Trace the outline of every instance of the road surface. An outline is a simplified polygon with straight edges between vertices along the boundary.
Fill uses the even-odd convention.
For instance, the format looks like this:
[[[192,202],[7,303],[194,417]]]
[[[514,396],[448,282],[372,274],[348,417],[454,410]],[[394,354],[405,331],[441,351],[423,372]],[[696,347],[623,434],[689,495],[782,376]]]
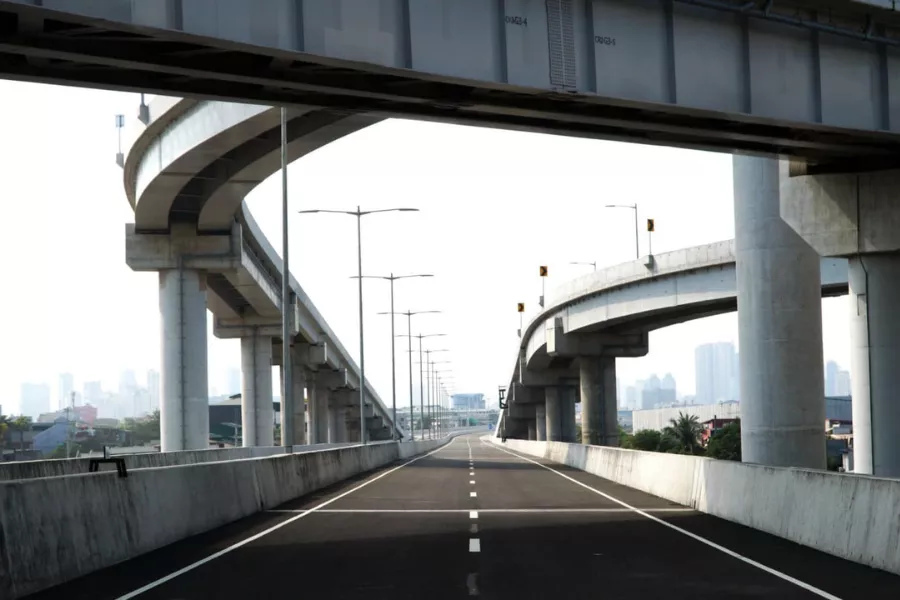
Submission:
[[[34,596],[40,599],[194,600],[215,598],[406,599],[448,599],[478,597],[492,599],[643,599],[751,598],[768,599],[900,598],[900,577],[845,561],[754,530],[711,517],[561,465],[518,455],[472,436],[459,437],[431,454],[397,463],[247,519],[170,546]]]

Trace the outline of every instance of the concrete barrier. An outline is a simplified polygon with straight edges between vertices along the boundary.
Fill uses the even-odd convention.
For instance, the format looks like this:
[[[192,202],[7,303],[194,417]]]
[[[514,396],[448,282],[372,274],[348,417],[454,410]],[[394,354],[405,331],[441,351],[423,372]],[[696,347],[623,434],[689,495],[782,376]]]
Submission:
[[[769,467],[707,458],[554,442],[539,442],[508,439],[505,444],[495,437],[484,437],[491,443],[519,452],[552,460],[727,520],[758,529],[833,555],[900,575],[900,521],[897,516],[897,508],[900,504],[900,480],[802,469]]]
[[[169,452],[150,452],[135,454],[114,454],[119,458],[123,458],[128,470],[149,468],[174,466],[272,456],[285,454],[285,448],[278,446],[272,447],[247,447]],[[45,477],[53,477],[89,473],[89,457],[75,459],[55,459],[0,463],[0,482]],[[293,453],[309,452],[355,445],[357,442],[293,446]],[[114,465],[101,465],[103,470],[114,470]]]
[[[18,598],[64,582],[267,509],[401,458],[428,452],[450,441],[446,439],[403,443],[387,442],[253,458],[130,470],[128,478],[118,478],[114,471],[0,482],[0,598]]]

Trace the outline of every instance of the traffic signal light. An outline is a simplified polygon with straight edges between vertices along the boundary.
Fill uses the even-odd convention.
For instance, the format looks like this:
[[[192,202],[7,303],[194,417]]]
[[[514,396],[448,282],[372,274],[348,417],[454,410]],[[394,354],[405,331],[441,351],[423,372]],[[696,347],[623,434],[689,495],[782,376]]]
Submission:
[[[647,231],[650,232],[654,232],[655,230],[655,224],[654,219],[647,219]]]
[[[540,266],[539,268],[539,272],[541,277],[546,277],[548,274],[548,267],[546,266]]]
[[[525,307],[524,303],[517,303],[517,312],[522,313],[524,312],[525,308]]]

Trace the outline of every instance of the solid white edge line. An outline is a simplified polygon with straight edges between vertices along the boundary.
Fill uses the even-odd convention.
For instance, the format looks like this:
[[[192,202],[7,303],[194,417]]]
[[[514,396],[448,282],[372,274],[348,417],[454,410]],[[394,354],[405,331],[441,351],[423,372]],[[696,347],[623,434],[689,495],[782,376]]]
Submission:
[[[261,538],[318,510],[346,496],[355,492],[380,479],[412,463],[447,448],[457,439],[453,438],[450,442],[432,451],[414,458],[402,464],[376,476],[351,489],[312,508],[308,509],[265,530],[206,557],[172,573],[156,580],[138,589],[118,597],[116,600],[129,600],[159,586],[239,548]]]
[[[477,553],[481,551],[480,544],[480,538],[470,538],[469,543],[469,552]]]
[[[680,533],[768,573],[828,600],[842,600],[841,598],[756,561],[718,544],[632,506],[610,495],[596,489],[550,467],[532,459],[493,445],[496,449],[537,465],[554,473],[576,484],[632,511],[644,517]]]

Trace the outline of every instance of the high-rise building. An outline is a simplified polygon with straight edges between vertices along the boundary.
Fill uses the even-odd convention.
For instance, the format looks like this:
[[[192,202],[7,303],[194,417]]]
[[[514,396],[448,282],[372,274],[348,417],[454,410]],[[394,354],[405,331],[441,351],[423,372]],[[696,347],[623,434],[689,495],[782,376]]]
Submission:
[[[849,371],[845,370],[838,370],[835,376],[835,380],[834,393],[825,395],[842,396],[851,396],[851,380]]]
[[[695,350],[696,400],[697,404],[710,404],[727,401],[738,400],[739,392],[739,379],[737,354],[734,345],[728,342],[699,345]]]
[[[45,413],[50,411],[50,387],[46,384],[23,383],[21,386],[20,405],[20,411],[22,415],[29,416],[36,420],[40,414]]]
[[[62,373],[59,377],[59,386],[58,409],[61,410],[69,406],[73,400],[72,395],[74,391],[74,376],[70,373]]]
[[[241,393],[241,371],[237,368],[232,367],[227,369],[227,386],[225,390],[225,395],[232,395]]]
[[[160,408],[160,373],[157,371],[152,369],[147,372],[147,384],[149,395],[149,412],[152,413]]]
[[[825,368],[825,396],[837,396],[837,383],[838,373],[840,370],[839,365],[834,361],[827,361]]]
[[[451,396],[452,402],[452,408],[456,410],[461,410],[484,409],[485,405],[484,394],[455,394]]]
[[[637,387],[633,386],[628,386],[625,391],[625,407],[630,410],[638,410],[640,407],[638,401],[638,391]]]
[[[126,369],[120,372],[119,389],[119,395],[131,397],[137,388],[138,389],[136,378],[134,371],[130,369]]]

